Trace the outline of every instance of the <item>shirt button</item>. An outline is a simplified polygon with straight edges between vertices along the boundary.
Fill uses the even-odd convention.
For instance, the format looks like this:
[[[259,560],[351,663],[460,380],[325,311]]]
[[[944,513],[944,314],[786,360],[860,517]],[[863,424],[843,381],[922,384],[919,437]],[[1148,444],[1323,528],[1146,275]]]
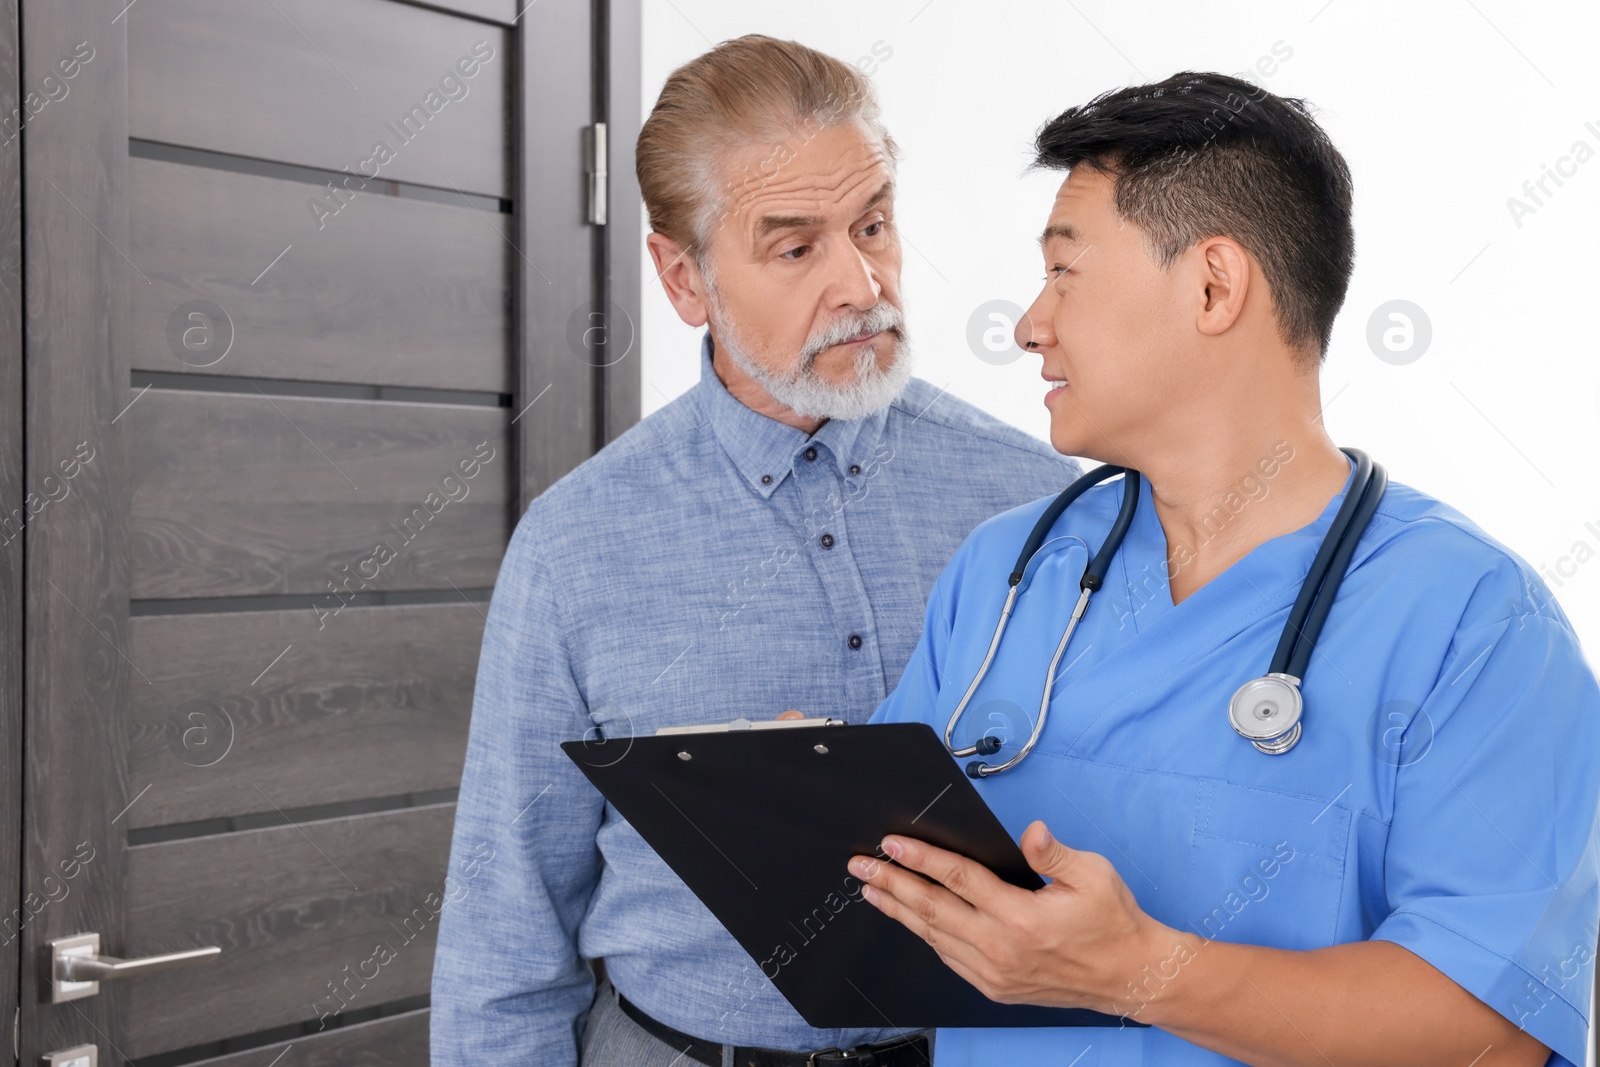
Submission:
[[[763,485],[768,485],[772,483],[772,476],[769,474],[762,475],[760,480]]]
[[[853,650],[861,649],[862,644],[862,639],[860,635],[856,634],[851,634],[848,639],[848,645]]]
[[[861,468],[859,464],[852,464],[849,468],[849,473],[852,475],[859,475],[861,472]]]
[[[831,549],[835,542],[834,538],[830,533],[825,533],[820,536],[819,541],[823,548],[827,549]]]
[[[804,453],[804,458],[808,461],[816,461],[818,453],[815,447],[808,447]]]

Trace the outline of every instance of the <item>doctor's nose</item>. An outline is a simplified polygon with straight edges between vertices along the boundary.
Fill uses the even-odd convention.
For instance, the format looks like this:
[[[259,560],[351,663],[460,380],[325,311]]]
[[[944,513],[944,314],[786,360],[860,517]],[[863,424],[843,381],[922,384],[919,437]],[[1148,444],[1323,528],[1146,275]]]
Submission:
[[[1041,301],[1035,301],[1018,320],[1014,332],[1014,339],[1018,347],[1027,352],[1037,354],[1055,344],[1052,318],[1046,309],[1040,307]]]

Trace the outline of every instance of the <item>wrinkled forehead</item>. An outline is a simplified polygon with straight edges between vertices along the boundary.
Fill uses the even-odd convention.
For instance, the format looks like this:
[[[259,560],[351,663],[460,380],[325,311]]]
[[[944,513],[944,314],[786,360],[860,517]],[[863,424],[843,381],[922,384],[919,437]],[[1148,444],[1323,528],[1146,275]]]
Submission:
[[[874,206],[888,206],[892,199],[894,167],[880,140],[862,123],[854,123],[817,129],[803,127],[779,139],[748,143],[729,153],[723,169],[722,195],[711,199],[718,211],[707,231],[737,234],[744,241],[756,241],[778,225],[807,220],[814,226],[846,225]]]

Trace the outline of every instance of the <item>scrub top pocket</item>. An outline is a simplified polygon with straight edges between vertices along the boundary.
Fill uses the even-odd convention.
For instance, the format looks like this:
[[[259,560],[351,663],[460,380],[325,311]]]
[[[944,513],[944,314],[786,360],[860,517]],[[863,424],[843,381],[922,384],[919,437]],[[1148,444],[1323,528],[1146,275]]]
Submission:
[[[1191,931],[1211,939],[1292,949],[1312,949],[1335,944],[1335,932],[1343,885],[1351,812],[1325,801],[1204,778],[1196,783],[1185,918]]]

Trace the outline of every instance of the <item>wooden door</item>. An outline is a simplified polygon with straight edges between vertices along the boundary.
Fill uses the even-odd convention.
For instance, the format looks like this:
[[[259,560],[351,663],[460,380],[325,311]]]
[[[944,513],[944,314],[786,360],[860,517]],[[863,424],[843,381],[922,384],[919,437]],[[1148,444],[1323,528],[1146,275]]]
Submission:
[[[0,709],[15,757],[0,776],[0,804],[20,843],[0,864],[8,924],[0,991],[18,993],[15,1039],[24,1064],[61,1049],[93,1045],[100,1064],[426,1064],[427,991],[484,612],[509,533],[529,499],[636,419],[637,190],[629,179],[638,101],[636,15],[621,4],[575,0],[23,0],[11,2],[0,36],[1,120],[19,107],[17,137],[0,148],[0,202],[18,260],[0,251],[0,341],[24,351],[5,366],[0,585],[9,610],[0,638]],[[139,958],[219,946],[215,960],[100,983],[97,995],[51,1003],[50,942],[92,931],[104,956]],[[584,132],[597,120],[611,126],[608,225],[590,223]]]

